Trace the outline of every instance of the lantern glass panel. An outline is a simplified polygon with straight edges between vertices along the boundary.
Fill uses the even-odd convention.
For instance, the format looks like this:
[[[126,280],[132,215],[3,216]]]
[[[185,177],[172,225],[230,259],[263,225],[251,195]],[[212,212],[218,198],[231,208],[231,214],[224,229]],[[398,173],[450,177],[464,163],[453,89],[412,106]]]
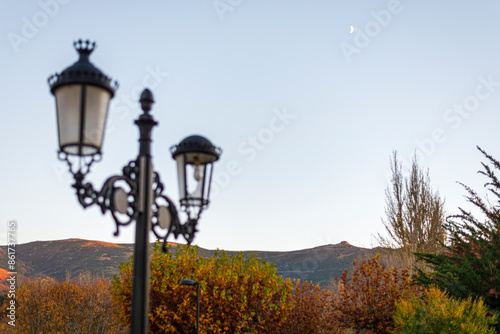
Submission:
[[[109,104],[111,97],[111,93],[101,88],[93,86],[74,84],[62,86],[55,91],[58,118],[59,138],[60,149],[68,154],[77,155],[92,155],[98,153],[101,149]],[[82,124],[82,112],[84,115]],[[84,100],[82,105],[82,95]]]
[[[190,155],[191,154],[182,154],[176,157],[178,173],[179,193],[181,204],[186,207],[203,207],[207,205],[210,188],[210,184],[213,166],[212,163],[194,165],[186,162]]]
[[[178,179],[179,193],[180,199],[181,201],[186,198],[186,183],[185,162],[185,155],[181,154],[175,158],[177,162]]]
[[[209,200],[211,186],[213,169],[213,163],[209,163],[205,165],[204,176],[203,182],[205,183],[204,190],[203,198],[205,202],[205,204],[208,204]]]
[[[108,109],[111,96],[110,92],[95,86],[86,86],[85,119],[83,138],[84,151],[88,154],[93,154],[101,149],[102,145]]]
[[[201,165],[199,164],[195,165],[188,164],[186,167],[186,171],[187,193],[187,206],[202,206],[203,201],[204,185],[204,177],[206,165]]]
[[[82,85],[68,85],[58,88],[55,93],[58,122],[59,140],[60,149],[69,154],[78,154],[78,146],[80,134],[80,123],[81,119],[80,114]]]

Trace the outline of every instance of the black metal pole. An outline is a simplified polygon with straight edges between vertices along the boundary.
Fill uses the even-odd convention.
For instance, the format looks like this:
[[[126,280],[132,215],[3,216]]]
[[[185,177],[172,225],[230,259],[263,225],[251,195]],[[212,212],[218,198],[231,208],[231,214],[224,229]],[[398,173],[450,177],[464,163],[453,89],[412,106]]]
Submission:
[[[137,209],[139,213],[136,223],[136,229],[134,259],[133,284],[131,314],[131,334],[146,334],[149,330],[149,283],[150,279],[149,234],[151,229],[152,205],[152,175],[151,138],[152,128],[158,124],[149,113],[151,106],[154,103],[152,93],[146,88],[141,95],[140,101],[144,112],[135,123],[139,128],[140,133],[139,146],[139,154],[136,162],[139,168],[138,176],[136,181],[138,186],[138,196],[136,200]]]
[[[200,311],[200,282],[197,282],[197,334],[199,334],[199,329]]]

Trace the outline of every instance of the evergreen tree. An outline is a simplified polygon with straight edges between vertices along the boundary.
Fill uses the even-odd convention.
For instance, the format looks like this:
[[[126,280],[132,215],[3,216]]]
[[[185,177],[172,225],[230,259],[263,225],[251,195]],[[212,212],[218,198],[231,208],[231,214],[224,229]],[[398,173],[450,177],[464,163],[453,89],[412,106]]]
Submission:
[[[500,311],[500,182],[494,172],[500,170],[500,163],[478,147],[485,157],[489,160],[489,164],[482,163],[484,170],[479,172],[490,180],[485,186],[490,194],[494,197],[494,201],[482,198],[472,189],[462,184],[467,192],[467,200],[480,210],[484,216],[483,220],[478,219],[470,212],[459,207],[460,214],[449,217],[445,225],[450,237],[450,244],[446,246],[446,252],[440,255],[424,253],[417,255],[418,259],[430,266],[434,270],[429,273],[418,272],[416,278],[419,283],[426,285],[435,285],[447,291],[451,296],[459,298],[482,298],[486,304],[493,310]]]

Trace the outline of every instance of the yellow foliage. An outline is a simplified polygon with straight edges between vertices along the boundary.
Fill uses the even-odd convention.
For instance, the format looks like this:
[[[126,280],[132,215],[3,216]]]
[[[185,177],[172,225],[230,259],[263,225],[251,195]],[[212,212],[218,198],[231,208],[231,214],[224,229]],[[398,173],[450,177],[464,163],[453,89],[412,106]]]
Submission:
[[[394,316],[394,320],[397,327],[394,333],[416,334],[421,333],[438,334],[442,333],[465,334],[493,334],[497,331],[491,326],[496,323],[498,316],[489,312],[482,299],[474,300],[470,297],[463,300],[457,300],[450,297],[445,293],[434,287],[432,287],[424,294],[423,298],[414,298],[410,300],[402,300],[397,303],[397,309]]]
[[[229,257],[224,251],[217,251],[214,256],[205,258],[198,254],[198,248],[191,246],[178,246],[175,255],[171,252],[164,254],[157,245],[152,255],[150,295],[150,331],[154,333],[194,333],[196,321],[196,287],[180,285],[182,279],[192,279],[200,282],[200,333],[253,333],[257,334],[276,333],[276,330],[285,319],[291,307],[290,300],[293,284],[288,280],[284,281],[271,264],[251,256],[247,258],[241,253]],[[132,261],[121,266],[119,275],[112,282],[112,296],[120,307],[119,317],[124,323],[128,322],[130,311],[130,299],[132,284]]]

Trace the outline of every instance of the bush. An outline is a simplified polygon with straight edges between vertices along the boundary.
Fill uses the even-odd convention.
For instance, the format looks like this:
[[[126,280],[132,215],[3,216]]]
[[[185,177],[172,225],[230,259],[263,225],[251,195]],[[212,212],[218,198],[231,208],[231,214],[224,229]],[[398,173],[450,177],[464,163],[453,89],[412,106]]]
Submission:
[[[415,334],[419,333],[434,334],[432,333],[475,334],[492,334],[497,332],[491,326],[496,323],[497,315],[488,315],[488,309],[481,299],[475,301],[470,297],[463,300],[457,300],[453,299],[435,287],[431,287],[421,299],[415,297],[411,300],[403,300],[397,303],[394,318],[396,329],[393,333]]]
[[[16,333],[90,333],[94,334],[105,333],[122,333],[124,329],[119,325],[114,313],[115,307],[109,293],[109,281],[99,278],[93,278],[87,275],[83,275],[76,279],[59,282],[51,278],[38,279],[22,284],[18,289],[16,295]]]
[[[332,329],[329,316],[332,292],[310,282],[297,280],[295,283],[294,293],[291,299],[292,309],[288,316],[279,333],[282,334],[327,334],[332,333]]]
[[[420,293],[420,288],[413,285],[408,270],[400,271],[394,268],[387,268],[380,263],[380,255],[376,255],[373,259],[353,262],[354,271],[350,282],[348,278],[348,271],[346,270],[338,281],[338,294],[334,297],[332,319],[340,328],[373,333],[387,333],[394,328],[393,321],[393,315],[396,308],[395,303],[402,298],[409,298]]]
[[[217,251],[213,257],[202,257],[198,252],[198,248],[193,246],[177,246],[176,252],[163,253],[157,243],[152,254],[151,267],[150,302],[150,332],[155,333],[191,333],[195,331],[196,323],[196,288],[179,284],[182,279],[192,279],[200,282],[200,333],[254,333],[259,334],[276,333],[285,319],[291,308],[290,300],[293,287],[291,280],[285,281],[278,275],[273,265],[253,256],[245,257],[242,252],[230,257],[223,251]],[[132,261],[120,264],[120,275],[115,276],[112,285],[112,296],[120,307],[119,316],[123,323],[128,323],[130,311],[130,300],[132,285]]]

